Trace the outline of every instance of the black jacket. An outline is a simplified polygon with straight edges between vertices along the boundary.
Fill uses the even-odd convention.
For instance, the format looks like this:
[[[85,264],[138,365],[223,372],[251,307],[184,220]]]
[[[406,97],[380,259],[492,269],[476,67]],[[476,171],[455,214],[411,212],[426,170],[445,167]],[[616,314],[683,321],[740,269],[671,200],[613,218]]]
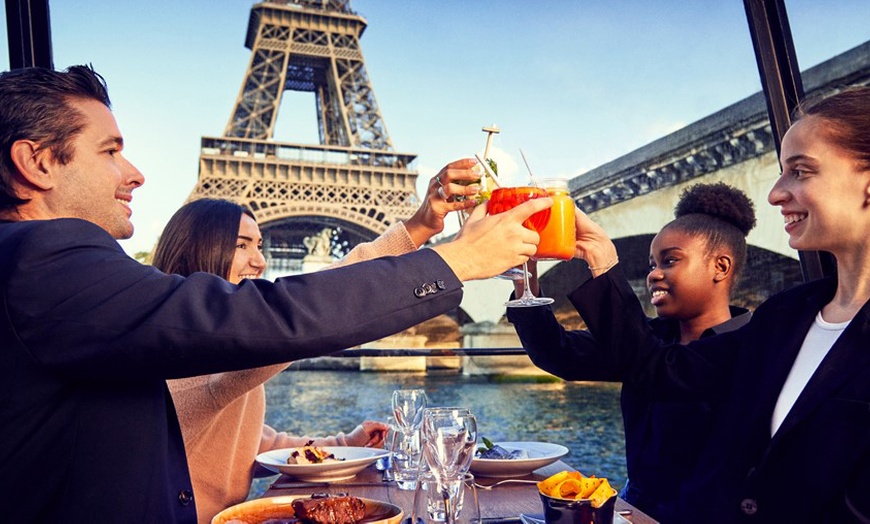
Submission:
[[[129,258],[107,233],[89,222],[72,219],[0,224],[0,505],[3,522],[197,522],[180,429],[164,380],[277,363],[329,353],[389,335],[458,306],[462,285],[436,252],[428,250],[288,279],[246,281],[237,286],[213,275],[198,273],[188,278],[169,276]]]
[[[624,382],[620,399],[624,425],[628,484],[621,492],[622,498],[661,522],[672,522],[680,490],[696,464],[701,448],[708,438],[715,406],[712,401],[693,399],[666,401],[657,400],[635,385],[610,358],[609,349],[586,331],[567,331],[558,322],[549,307],[509,308],[507,318],[514,324],[523,346],[534,363],[540,368],[566,380],[586,380]],[[668,343],[679,342],[679,321],[655,318],[646,320],[653,334]],[[743,308],[731,307],[732,319],[704,331],[703,337],[731,331],[749,322],[752,313]]]
[[[836,279],[828,278],[807,283],[771,297],[756,309],[750,322],[739,330],[693,342],[687,346],[662,344],[649,327],[634,293],[618,267],[587,282],[570,297],[595,337],[612,349],[611,361],[642,391],[658,398],[701,398],[723,403],[717,414],[712,434],[682,495],[680,515],[683,522],[824,524],[870,522],[870,316],[870,303],[864,305],[824,358],[775,435],[770,436],[770,422],[775,403],[816,313],[835,295]]]

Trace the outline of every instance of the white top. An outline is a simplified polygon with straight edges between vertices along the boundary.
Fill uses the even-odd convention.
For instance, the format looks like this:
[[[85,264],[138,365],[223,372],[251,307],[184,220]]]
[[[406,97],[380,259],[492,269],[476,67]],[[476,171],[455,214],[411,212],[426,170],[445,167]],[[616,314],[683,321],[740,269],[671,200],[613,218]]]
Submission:
[[[839,323],[830,323],[824,320],[819,311],[814,322],[808,331],[806,337],[780,393],[772,415],[771,424],[771,435],[774,435],[793,406],[798,397],[830,349],[851,320]]]

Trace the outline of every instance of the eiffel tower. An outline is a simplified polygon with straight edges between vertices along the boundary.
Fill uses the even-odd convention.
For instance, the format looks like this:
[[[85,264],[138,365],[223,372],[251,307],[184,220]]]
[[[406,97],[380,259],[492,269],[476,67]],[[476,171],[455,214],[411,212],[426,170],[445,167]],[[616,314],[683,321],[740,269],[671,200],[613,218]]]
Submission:
[[[338,257],[360,242],[371,240],[396,221],[410,217],[419,204],[416,189],[417,172],[410,167],[417,155],[395,153],[380,112],[366,70],[359,40],[368,23],[351,9],[349,0],[266,0],[252,6],[245,44],[253,53],[224,137],[202,137],[198,181],[189,200],[206,197],[229,199],[248,206],[255,214],[263,232],[268,278],[299,272],[302,258],[309,253],[304,240],[331,229],[331,255]],[[273,135],[282,96],[286,90],[315,93],[320,145],[306,145],[273,141]]]

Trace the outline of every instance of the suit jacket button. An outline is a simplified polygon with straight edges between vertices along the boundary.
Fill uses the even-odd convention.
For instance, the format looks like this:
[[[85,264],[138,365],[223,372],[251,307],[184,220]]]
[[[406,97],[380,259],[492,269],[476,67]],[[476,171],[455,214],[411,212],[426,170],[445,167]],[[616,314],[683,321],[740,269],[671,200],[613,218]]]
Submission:
[[[754,515],[757,511],[757,503],[755,499],[751,499],[747,498],[741,502],[741,509],[744,514],[749,515]]]
[[[183,506],[188,506],[193,500],[193,494],[189,489],[184,489],[179,492],[178,497],[179,503]]]
[[[418,287],[414,289],[414,293],[416,297],[421,298],[423,298],[427,294],[422,287]]]

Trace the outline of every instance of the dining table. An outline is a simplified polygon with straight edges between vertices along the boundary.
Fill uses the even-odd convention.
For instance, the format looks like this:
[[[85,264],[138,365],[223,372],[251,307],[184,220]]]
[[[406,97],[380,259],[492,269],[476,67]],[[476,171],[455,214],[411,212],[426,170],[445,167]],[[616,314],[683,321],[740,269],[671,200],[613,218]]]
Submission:
[[[343,494],[390,503],[401,508],[407,517],[413,504],[414,490],[400,490],[395,481],[385,480],[385,475],[373,464],[349,479],[324,483],[300,481],[282,474],[269,486],[262,497],[274,497],[288,495],[310,495],[316,493]],[[477,488],[482,524],[504,524],[521,523],[520,514],[542,517],[543,505],[535,482],[506,482],[490,488]],[[621,499],[616,499],[615,512],[625,520],[614,519],[614,523],[627,521],[633,524],[655,524],[656,520]],[[574,471],[572,467],[560,460],[534,471],[528,475],[512,478],[528,481],[541,481],[560,471]],[[489,486],[505,479],[478,476],[474,479],[479,486]]]

